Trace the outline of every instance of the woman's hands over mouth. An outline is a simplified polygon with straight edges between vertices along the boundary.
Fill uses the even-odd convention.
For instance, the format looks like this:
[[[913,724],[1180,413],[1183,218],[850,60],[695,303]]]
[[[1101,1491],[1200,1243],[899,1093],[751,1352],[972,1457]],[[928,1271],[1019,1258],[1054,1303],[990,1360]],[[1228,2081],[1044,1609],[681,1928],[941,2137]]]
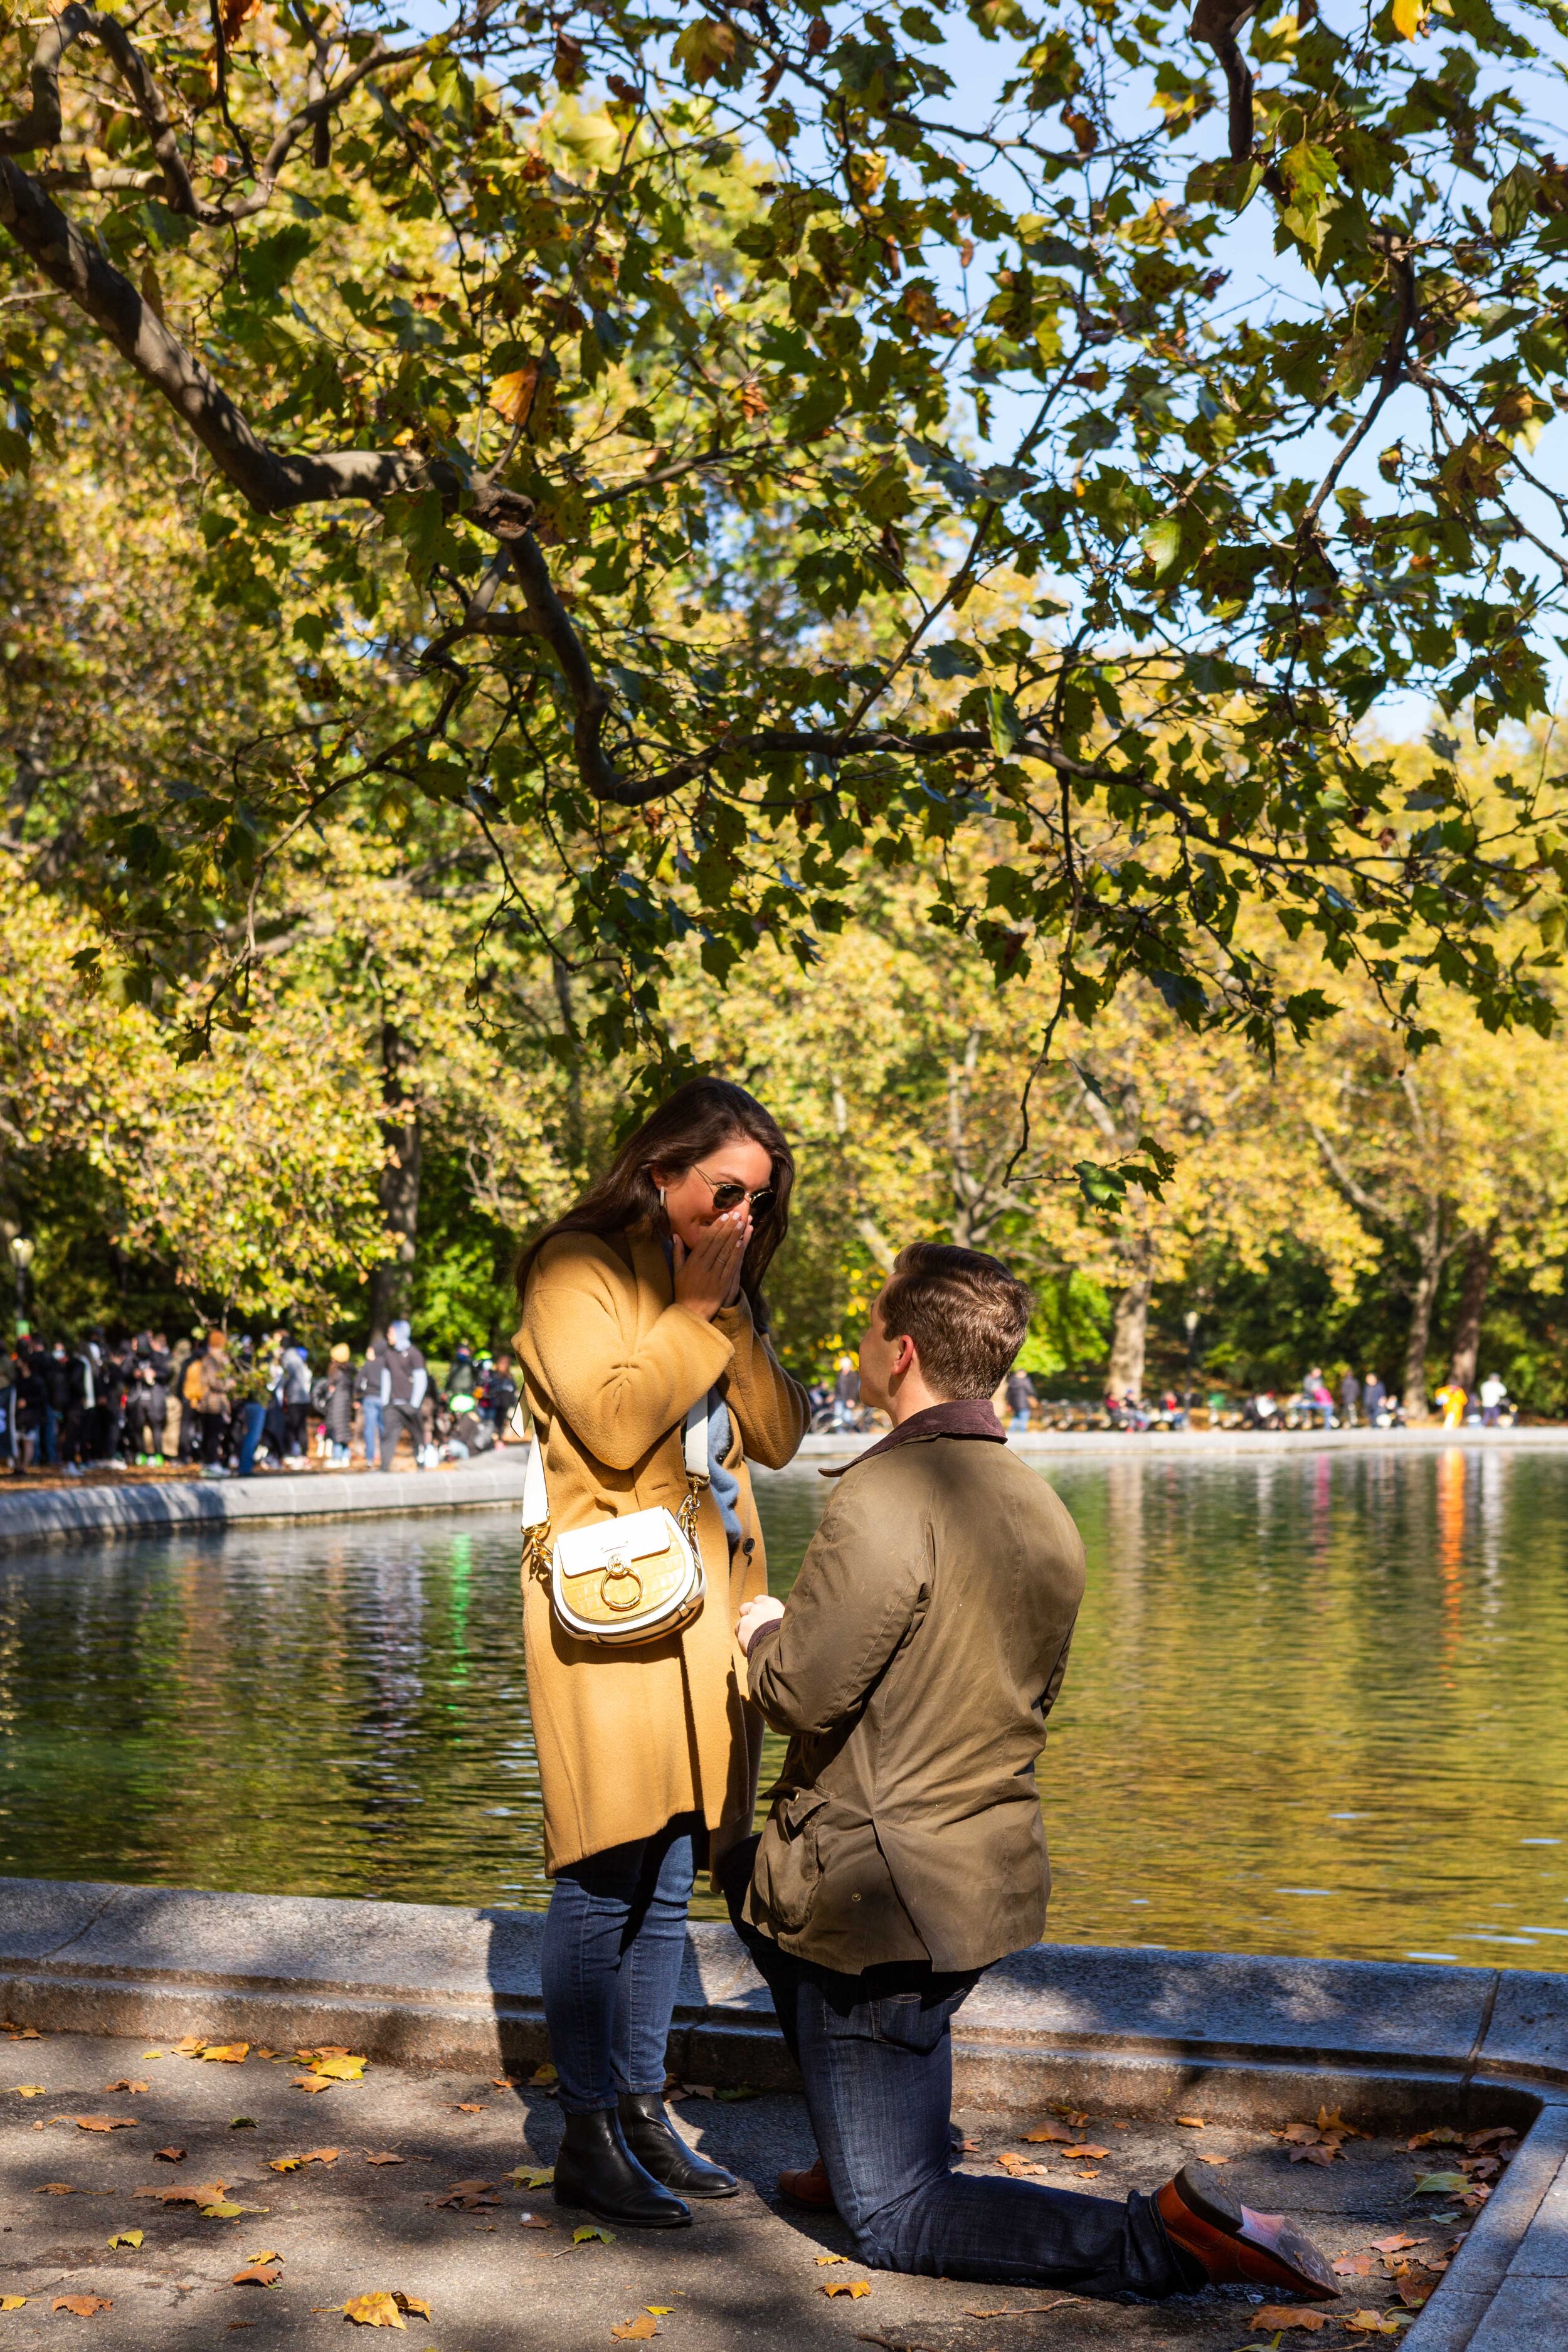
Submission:
[[[722,1307],[734,1305],[740,1297],[742,1266],[752,1230],[749,1203],[716,1218],[689,1250],[678,1234],[672,1237],[675,1301],[700,1319],[710,1319]]]

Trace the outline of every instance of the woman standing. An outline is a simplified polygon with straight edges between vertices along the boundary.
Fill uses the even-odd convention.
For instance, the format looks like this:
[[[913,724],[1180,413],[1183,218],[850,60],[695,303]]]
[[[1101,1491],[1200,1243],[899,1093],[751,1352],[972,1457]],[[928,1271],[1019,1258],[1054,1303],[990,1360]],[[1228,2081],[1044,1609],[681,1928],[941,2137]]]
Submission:
[[[596,1646],[570,1635],[552,1613],[548,1579],[524,1569],[525,1647],[545,1815],[546,1866],[555,1879],[544,1937],[543,1999],[565,2127],[555,2172],[555,2197],[625,2224],[668,2228],[690,2221],[686,2198],[734,2195],[735,2177],[695,2155],[668,2126],[662,2095],[693,1874],[751,1831],[761,1749],[762,1719],[746,1698],[733,1626],[743,1601],[766,1591],[764,1554],[746,1462],[781,1467],[793,1457],[810,1421],[805,1391],[784,1372],[768,1343],[760,1282],[785,1231],[794,1161],[775,1120],[738,1085],[704,1077],[681,1086],[624,1145],[605,1174],[523,1256],[518,1276],[523,1319],[516,1347],[543,1465],[553,1534],[686,1499],[682,1427],[690,1407],[705,1400],[710,1482],[699,1499],[695,1530],[708,1584],[701,1612],[679,1633],[625,1649]]]

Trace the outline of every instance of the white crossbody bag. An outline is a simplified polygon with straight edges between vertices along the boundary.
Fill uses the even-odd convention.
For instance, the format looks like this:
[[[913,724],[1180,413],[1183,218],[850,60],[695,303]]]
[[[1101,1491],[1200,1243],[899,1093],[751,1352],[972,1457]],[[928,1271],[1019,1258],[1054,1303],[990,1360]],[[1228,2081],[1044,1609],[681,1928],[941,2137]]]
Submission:
[[[697,1537],[697,1513],[700,1494],[710,1482],[706,1394],[691,1406],[684,1422],[683,1452],[689,1491],[678,1514],[659,1506],[551,1536],[549,1503],[540,1439],[532,1435],[525,1472],[522,1522],[524,1570],[549,1580],[552,1610],[562,1629],[578,1641],[615,1647],[650,1643],[678,1633],[700,1612],[705,1595],[705,1575]]]

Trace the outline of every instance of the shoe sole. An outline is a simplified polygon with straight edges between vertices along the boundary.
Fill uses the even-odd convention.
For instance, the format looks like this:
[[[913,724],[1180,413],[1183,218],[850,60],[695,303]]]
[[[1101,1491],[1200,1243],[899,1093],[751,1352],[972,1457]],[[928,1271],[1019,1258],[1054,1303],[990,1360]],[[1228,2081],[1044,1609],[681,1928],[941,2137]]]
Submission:
[[[1337,2298],[1343,2290],[1311,2242],[1282,2220],[1277,2231],[1267,2238],[1252,2234],[1245,2210],[1220,2182],[1205,2179],[1194,2166],[1184,2166],[1173,2184],[1180,2199],[1196,2221],[1221,2240],[1248,2283],[1290,2288],[1307,2297],[1324,2300]]]

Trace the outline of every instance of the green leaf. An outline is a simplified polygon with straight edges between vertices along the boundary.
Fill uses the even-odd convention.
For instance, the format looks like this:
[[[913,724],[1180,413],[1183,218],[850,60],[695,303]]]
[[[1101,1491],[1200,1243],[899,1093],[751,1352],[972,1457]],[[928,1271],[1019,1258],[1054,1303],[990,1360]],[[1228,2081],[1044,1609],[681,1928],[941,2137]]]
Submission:
[[[1438,2172],[1423,2175],[1416,2180],[1412,2194],[1460,2194],[1468,2191],[1472,2185],[1467,2176],[1457,2172]]]
[[[985,692],[989,735],[993,750],[999,755],[1008,755],[1027,730],[1011,694],[993,687]]]
[[[1182,554],[1183,536],[1180,516],[1167,514],[1150,525],[1142,536],[1142,544],[1152,563],[1157,580],[1163,581],[1175,571]]]
[[[1539,174],[1521,163],[1516,165],[1492,191],[1489,210],[1492,233],[1505,243],[1515,237],[1529,220],[1541,183]]]
[[[614,2241],[616,2233],[605,2226],[595,2224],[584,2224],[578,2227],[573,2231],[573,2244],[579,2244],[595,2241],[608,2243]]]
[[[276,299],[311,249],[314,241],[310,228],[296,221],[256,240],[243,251],[240,271],[248,292],[260,299]]]

